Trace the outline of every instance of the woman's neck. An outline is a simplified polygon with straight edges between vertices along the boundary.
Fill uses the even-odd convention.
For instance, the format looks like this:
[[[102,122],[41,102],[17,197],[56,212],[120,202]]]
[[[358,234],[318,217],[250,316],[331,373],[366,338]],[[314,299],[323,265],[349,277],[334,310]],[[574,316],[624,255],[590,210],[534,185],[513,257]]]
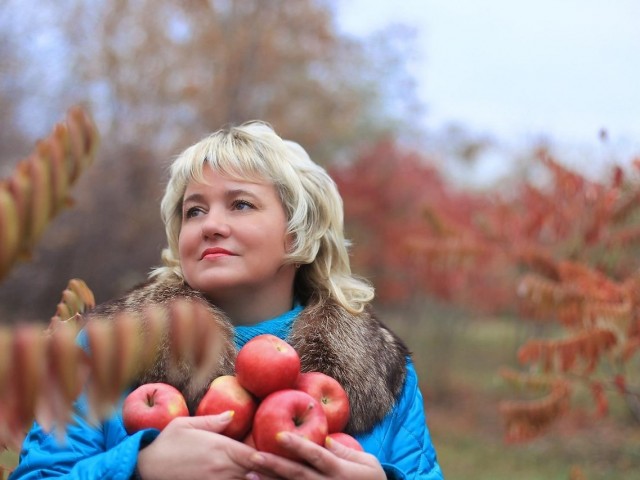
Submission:
[[[283,314],[289,311],[293,308],[293,292],[290,295],[277,297],[273,296],[265,298],[258,298],[258,295],[243,297],[236,297],[228,299],[213,299],[215,305],[224,311],[234,325],[253,325],[268,319],[274,318]]]

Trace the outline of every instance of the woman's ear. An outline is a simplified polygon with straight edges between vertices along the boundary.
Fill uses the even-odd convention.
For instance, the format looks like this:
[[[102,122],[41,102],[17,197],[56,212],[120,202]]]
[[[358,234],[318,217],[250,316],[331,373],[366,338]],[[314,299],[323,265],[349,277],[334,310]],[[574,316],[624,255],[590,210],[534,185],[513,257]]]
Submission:
[[[290,233],[285,236],[284,243],[284,249],[287,254],[291,254],[292,253],[294,248],[293,247],[295,243],[296,239],[296,237],[294,233]]]

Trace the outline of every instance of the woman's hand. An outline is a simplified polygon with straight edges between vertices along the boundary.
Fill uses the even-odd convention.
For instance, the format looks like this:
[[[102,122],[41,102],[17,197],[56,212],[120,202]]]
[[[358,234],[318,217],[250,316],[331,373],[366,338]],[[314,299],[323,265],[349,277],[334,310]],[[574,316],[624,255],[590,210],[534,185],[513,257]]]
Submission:
[[[227,412],[219,415],[188,417],[180,417],[173,420],[150,445],[141,450],[138,456],[138,471],[143,480],[155,480],[170,479],[174,480],[199,478],[242,479],[253,469],[253,464],[249,459],[257,451],[247,445],[219,434],[231,419],[231,414]]]
[[[346,447],[335,440],[327,439],[326,448],[318,445],[297,435],[288,433],[280,433],[278,439],[287,449],[298,454],[308,465],[278,456],[262,452],[255,452],[250,458],[255,470],[245,477],[250,480],[264,479],[274,477],[293,480],[328,479],[369,480],[386,480],[386,476],[379,462],[373,455]]]

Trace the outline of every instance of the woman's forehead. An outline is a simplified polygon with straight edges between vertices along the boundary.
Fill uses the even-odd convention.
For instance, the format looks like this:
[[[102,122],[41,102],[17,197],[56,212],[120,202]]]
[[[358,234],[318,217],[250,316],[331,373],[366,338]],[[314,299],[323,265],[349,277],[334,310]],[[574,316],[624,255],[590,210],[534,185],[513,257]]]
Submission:
[[[196,191],[205,191],[211,188],[218,188],[226,192],[263,192],[266,190],[277,192],[276,187],[272,181],[257,174],[244,175],[238,172],[227,173],[210,167],[204,167],[200,175],[194,175],[186,182],[183,194],[183,198]]]
[[[207,172],[214,172],[228,178],[240,181],[261,182],[270,181],[271,176],[266,166],[260,164],[256,162],[243,162],[237,159],[233,161],[227,161],[220,159],[213,160],[205,159],[195,164],[190,170],[189,180],[203,181]]]
[[[273,182],[259,178],[253,179],[234,176],[230,176],[222,174],[206,174],[201,178],[194,178],[189,181],[186,186],[186,189],[217,187],[221,187],[228,190],[238,190],[269,187],[274,188]]]

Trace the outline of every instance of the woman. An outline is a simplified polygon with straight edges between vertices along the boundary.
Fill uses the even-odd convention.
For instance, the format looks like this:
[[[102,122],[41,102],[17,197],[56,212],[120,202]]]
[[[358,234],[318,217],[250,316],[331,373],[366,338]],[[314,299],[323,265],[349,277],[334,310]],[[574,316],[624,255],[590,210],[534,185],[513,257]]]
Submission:
[[[186,297],[206,305],[212,318],[227,335],[218,367],[201,385],[193,385],[191,371],[166,368],[168,351],[159,350],[156,364],[140,376],[138,383],[162,381],[173,384],[184,393],[192,412],[212,378],[233,372],[235,353],[247,341],[260,333],[271,333],[289,341],[300,354],[303,371],[321,371],[337,379],[348,392],[352,415],[346,430],[359,440],[367,453],[353,451],[333,441],[322,447],[292,435],[284,435],[281,442],[307,462],[296,462],[259,451],[219,434],[231,418],[229,414],[175,419],[164,431],[148,430],[127,436],[119,413],[96,428],[85,422],[86,402],[81,398],[75,422],[67,429],[67,441],[62,445],[36,425],[27,437],[19,465],[11,479],[50,476],[101,478],[185,479],[194,478],[337,478],[362,479],[405,478],[438,479],[443,478],[425,422],[422,397],[407,347],[371,313],[372,286],[351,274],[343,229],[343,203],[333,181],[297,144],[281,139],[267,124],[253,122],[219,131],[184,151],[174,162],[161,207],[169,242],[163,254],[164,266],[154,271],[150,282],[117,300],[97,307],[91,317],[109,317],[121,311],[141,311],[148,306]]]

